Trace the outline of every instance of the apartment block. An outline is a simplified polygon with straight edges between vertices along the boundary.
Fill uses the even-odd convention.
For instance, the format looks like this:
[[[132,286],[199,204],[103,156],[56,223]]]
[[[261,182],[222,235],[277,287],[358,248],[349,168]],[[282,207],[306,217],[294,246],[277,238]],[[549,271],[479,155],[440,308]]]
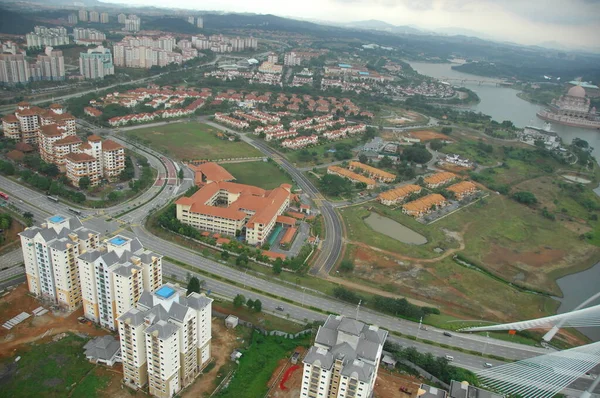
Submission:
[[[91,45],[101,45],[106,38],[106,35],[102,32],[95,29],[88,28],[74,27],[73,32],[74,41],[76,44]]]
[[[106,328],[113,330],[118,329],[117,318],[135,306],[144,291],[154,291],[162,285],[162,256],[145,249],[137,238],[132,239],[118,235],[109,239],[96,250],[86,252],[78,257],[78,268],[81,281],[82,297],[84,316]]]
[[[80,21],[84,22],[88,21],[88,14],[87,10],[81,9],[80,11],[79,9],[78,16]]]
[[[0,54],[0,82],[8,85],[25,84],[29,82],[30,78],[30,68],[24,54]]]
[[[72,25],[74,25],[78,23],[78,15],[74,13],[68,15],[68,23]]]
[[[342,316],[329,315],[323,326],[319,327],[314,344],[309,350],[303,361],[303,374],[300,398],[368,398],[372,397],[384,343],[387,338],[388,332],[374,325],[368,325],[362,322]]]
[[[100,21],[100,14],[96,11],[90,11],[89,14],[89,21],[92,22],[99,23]]]
[[[208,183],[201,182],[203,177],[195,180],[200,183],[201,187],[192,197],[183,197],[176,201],[177,211],[176,209],[177,219],[200,230],[219,233],[226,235],[233,236],[245,230],[244,236],[248,244],[255,245],[261,245],[266,241],[277,221],[277,216],[282,215],[289,206],[291,194],[291,186],[285,183],[269,192],[257,187],[225,181],[212,181]],[[218,174],[225,176],[230,174],[226,172]],[[222,168],[215,164],[216,168]]]
[[[80,53],[79,61],[80,73],[82,75],[87,79],[101,79],[106,76],[114,74],[114,67],[112,55],[109,49],[102,46],[92,49],[88,49],[86,53]]]
[[[49,28],[45,26],[34,26],[34,32],[26,34],[27,47],[59,46],[69,44],[69,39],[66,28],[61,26],[53,28]]]
[[[203,18],[199,16],[198,18],[197,16],[196,22],[196,26],[201,29],[205,28],[204,27],[204,23]]]
[[[157,289],[143,292],[136,306],[119,317],[118,323],[123,363],[124,383],[135,388],[141,388],[147,385],[150,395],[162,398],[170,398],[192,383],[211,359],[211,331],[212,299],[202,294],[192,293],[186,297],[185,290],[171,284],[166,284]]]
[[[138,68],[150,68],[153,66],[165,66],[172,63],[181,64],[184,60],[184,55],[186,60],[190,59],[189,56],[194,56],[187,49],[183,55],[172,50],[176,47],[176,39],[171,35],[155,38],[144,36],[137,37],[129,36],[125,37],[122,41],[114,44],[113,49],[115,66]]]
[[[105,12],[101,12],[103,13],[100,13],[100,23],[107,24],[105,23],[109,23],[109,14]]]
[[[141,19],[135,15],[129,15],[125,18],[124,23],[124,30],[132,32],[136,32],[140,30],[141,26]]]
[[[37,59],[35,64],[31,65],[30,72],[31,80],[37,81],[41,80],[52,81],[61,81],[65,79],[65,72],[64,57],[62,51],[58,50],[54,50],[52,46],[47,46],[43,54],[37,55]]]
[[[70,311],[75,309],[81,305],[81,289],[80,278],[77,266],[77,259],[79,255],[98,248],[99,244],[99,233],[85,228],[77,218],[60,215],[55,215],[46,219],[43,225],[26,228],[20,235],[29,291],[39,297]]]

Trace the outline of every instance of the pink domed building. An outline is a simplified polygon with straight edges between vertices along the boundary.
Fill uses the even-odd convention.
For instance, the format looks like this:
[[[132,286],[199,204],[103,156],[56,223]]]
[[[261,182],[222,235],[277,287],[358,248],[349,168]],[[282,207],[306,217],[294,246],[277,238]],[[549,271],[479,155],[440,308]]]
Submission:
[[[549,108],[538,112],[537,116],[541,119],[566,125],[579,127],[600,129],[600,120],[595,107],[590,107],[590,99],[586,97],[586,93],[584,88],[580,86],[573,86],[568,91],[566,95],[563,95],[557,99],[553,99]]]

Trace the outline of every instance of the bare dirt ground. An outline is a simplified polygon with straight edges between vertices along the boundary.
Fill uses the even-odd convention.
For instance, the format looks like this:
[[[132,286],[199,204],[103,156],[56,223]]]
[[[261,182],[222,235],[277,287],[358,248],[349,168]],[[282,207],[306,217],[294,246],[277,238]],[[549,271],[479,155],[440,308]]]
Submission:
[[[375,384],[374,393],[374,398],[415,398],[417,395],[417,391],[421,383],[416,377],[412,376],[400,375],[397,373],[392,373],[388,370],[380,368],[378,374]],[[412,393],[411,395],[399,390],[402,386]]]
[[[445,140],[447,140],[452,139],[448,136],[431,130],[420,130],[418,131],[412,131],[409,133],[412,137],[420,139],[422,141],[428,141],[436,139]]]
[[[52,336],[65,332],[84,333],[90,336],[99,336],[109,334],[106,331],[89,324],[81,324],[76,319],[83,314],[82,308],[70,314],[50,312],[40,317],[33,316],[9,330],[0,326],[0,358],[11,356],[18,347],[42,339],[48,339]],[[7,295],[0,299],[0,325],[22,312],[27,312],[31,314],[33,310],[41,306],[40,302],[28,294],[27,284],[21,284]]]
[[[284,358],[279,361],[278,366],[273,373],[271,378],[268,383],[270,389],[267,397],[280,398],[295,398],[299,396],[301,387],[303,370],[301,360],[305,354],[305,348],[299,346],[294,350],[301,353],[298,363],[300,367],[294,371],[285,383],[286,390],[282,390],[279,385],[286,371],[293,365],[290,361],[290,358]]]
[[[241,344],[234,329],[229,329],[225,328],[223,319],[213,317],[212,326],[212,335],[211,352],[215,365],[208,373],[200,375],[196,381],[187,389],[182,393],[182,398],[196,398],[210,395],[216,387],[215,381],[219,368],[229,360],[229,356],[235,348],[239,347]]]

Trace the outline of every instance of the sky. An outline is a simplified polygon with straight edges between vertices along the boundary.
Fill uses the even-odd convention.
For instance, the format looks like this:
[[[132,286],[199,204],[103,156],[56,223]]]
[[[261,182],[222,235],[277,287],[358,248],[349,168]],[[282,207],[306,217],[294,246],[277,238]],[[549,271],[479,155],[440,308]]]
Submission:
[[[301,1],[269,0],[174,0],[102,0],[107,2],[136,5],[236,12],[268,13],[287,17],[338,22],[347,22],[374,19],[384,21],[396,25],[409,25],[432,30],[441,28],[456,27],[479,32],[490,38],[525,44],[538,44],[546,42],[554,42],[569,46],[600,48],[600,0],[305,0]]]

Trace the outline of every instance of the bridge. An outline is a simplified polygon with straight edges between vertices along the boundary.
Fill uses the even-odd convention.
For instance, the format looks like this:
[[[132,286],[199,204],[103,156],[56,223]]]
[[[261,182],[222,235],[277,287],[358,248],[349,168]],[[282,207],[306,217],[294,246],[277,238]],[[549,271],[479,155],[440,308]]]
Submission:
[[[500,86],[510,86],[514,84],[505,80],[493,79],[486,79],[468,78],[442,77],[438,79],[441,81],[457,83],[475,83],[479,85],[487,84],[491,85]]]

